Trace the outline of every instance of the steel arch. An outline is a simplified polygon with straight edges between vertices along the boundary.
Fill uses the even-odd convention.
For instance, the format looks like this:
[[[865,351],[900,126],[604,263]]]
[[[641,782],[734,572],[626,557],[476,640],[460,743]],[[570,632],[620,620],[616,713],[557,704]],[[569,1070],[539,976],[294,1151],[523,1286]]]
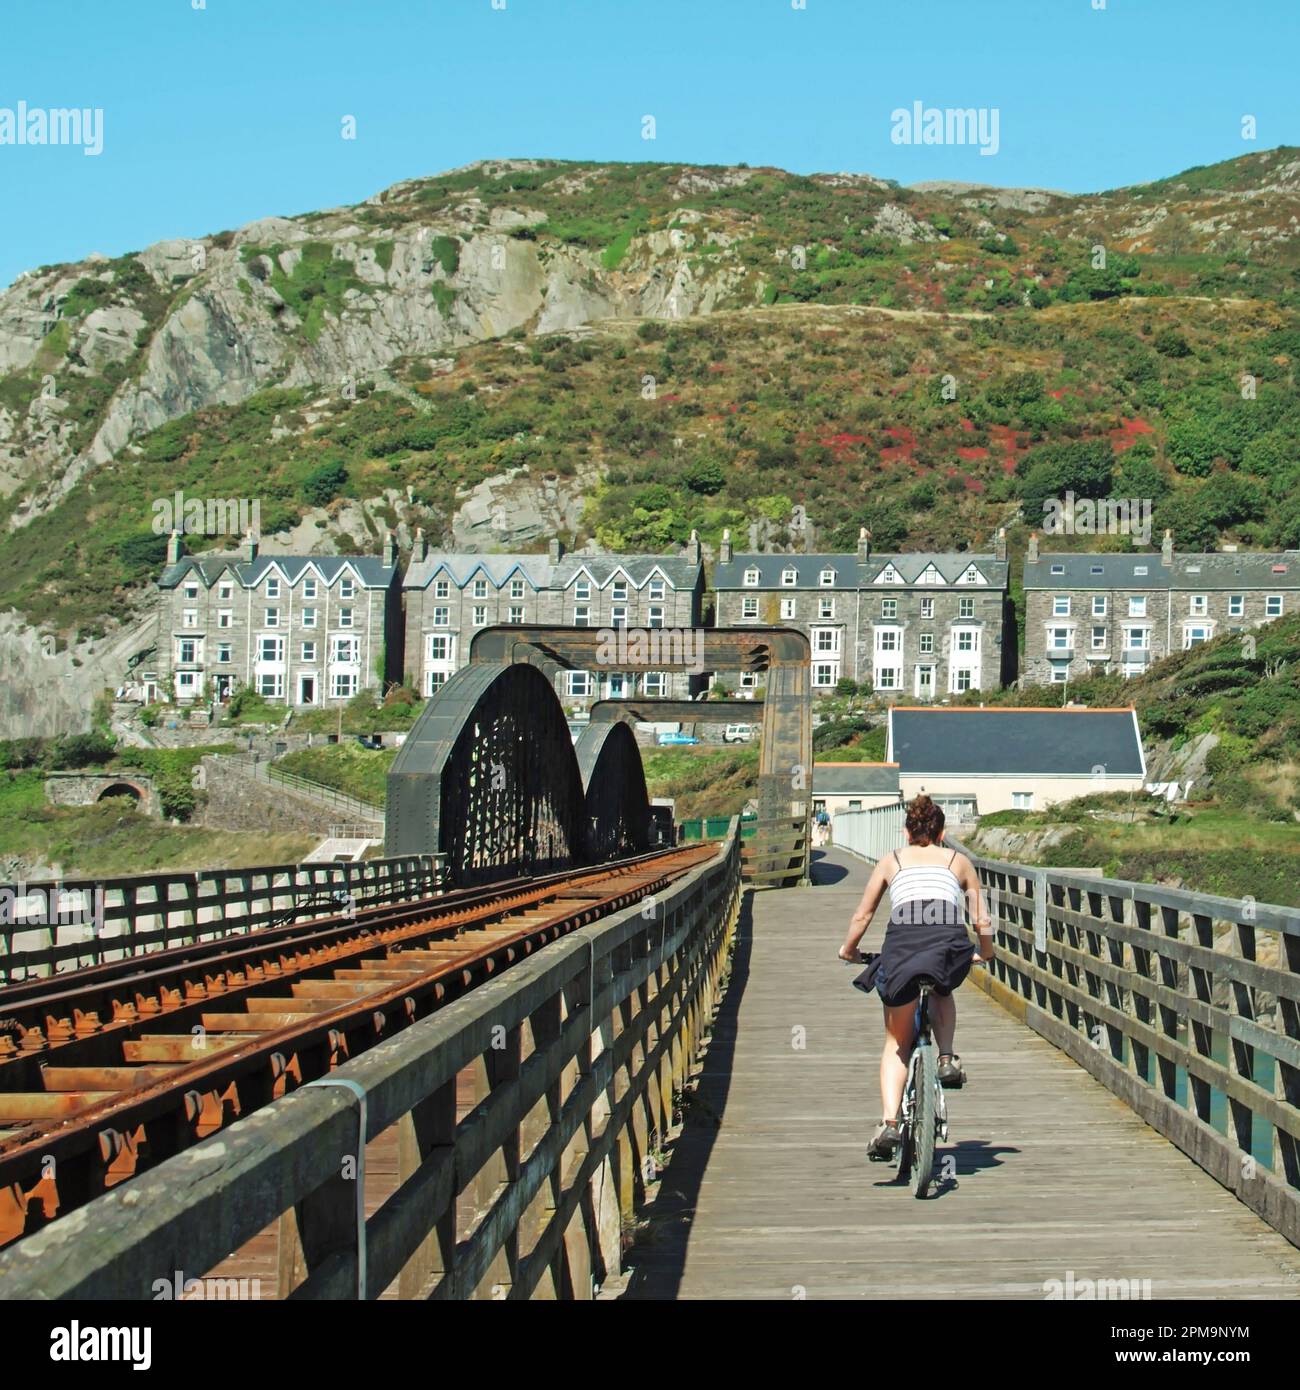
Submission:
[[[585,796],[585,852],[589,863],[601,862],[631,853],[646,852],[651,846],[651,813],[640,749],[630,725],[622,721],[591,723],[579,737],[575,749]]]

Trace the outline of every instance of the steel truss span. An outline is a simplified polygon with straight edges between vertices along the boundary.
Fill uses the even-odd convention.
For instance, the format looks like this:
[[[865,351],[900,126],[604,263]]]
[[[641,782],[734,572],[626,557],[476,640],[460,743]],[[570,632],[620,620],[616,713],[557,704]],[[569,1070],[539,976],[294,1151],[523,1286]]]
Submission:
[[[650,813],[639,751],[629,728],[613,735],[605,725],[587,745],[581,770],[564,711],[549,679],[537,665],[475,663],[454,674],[430,701],[398,753],[388,779],[386,844],[439,846],[450,881],[460,887],[495,882],[503,878],[555,872],[648,849]]]

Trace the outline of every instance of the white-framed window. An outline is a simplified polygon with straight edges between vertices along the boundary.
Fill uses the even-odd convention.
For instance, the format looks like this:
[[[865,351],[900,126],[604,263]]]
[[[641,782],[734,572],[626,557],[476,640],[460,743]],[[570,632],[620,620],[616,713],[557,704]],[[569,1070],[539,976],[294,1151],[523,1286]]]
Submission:
[[[661,579],[652,579],[649,583],[649,590],[648,596],[651,602],[660,602],[666,599],[666,588],[665,581]]]
[[[278,627],[280,614],[278,608],[266,608],[264,611],[264,626],[269,627]]]
[[[304,600],[315,600],[318,594],[317,585],[317,580],[313,577],[306,577],[303,582],[303,591],[302,596]]]
[[[874,670],[874,688],[889,691],[901,689],[901,677],[900,668],[893,666],[876,666]]]
[[[613,583],[611,590],[611,600],[616,603],[627,602],[629,591],[627,580],[620,580]]]
[[[743,577],[743,584],[748,587],[758,587],[760,579],[760,573],[758,569],[752,567],[745,570]]]
[[[477,599],[487,597],[487,583],[486,579],[480,576],[474,580],[473,587],[473,597]]]
[[[182,616],[182,628],[198,628],[198,614],[196,609],[184,609]]]
[[[837,662],[813,662],[812,667],[812,685],[816,688],[823,688],[832,687],[837,683],[839,666]]]
[[[934,633],[921,633],[919,636],[919,652],[923,655],[933,655],[934,651]]]
[[[1053,627],[1048,629],[1048,649],[1054,651],[1068,651],[1073,650],[1074,642],[1074,629],[1069,627]]]
[[[797,582],[797,571],[792,568],[788,568],[782,570],[781,579],[782,586],[794,586]]]
[[[330,658],[331,664],[349,665],[358,663],[359,641],[354,637],[341,637],[337,636],[331,639]]]
[[[219,609],[217,615],[217,627],[228,629],[232,626],[233,618],[233,610],[227,609]]]
[[[759,615],[758,610],[758,600],[757,596],[751,596],[747,595],[742,597],[742,607],[741,614],[742,620],[757,620]]]
[[[1093,617],[1105,617],[1107,613],[1108,600],[1106,595],[1093,595],[1091,601],[1091,612]]]
[[[574,625],[580,627],[585,627],[590,626],[590,605],[585,603],[576,605],[574,611]]]
[[[1012,792],[1012,808],[1019,810],[1032,810],[1033,806],[1034,794],[1031,792]]]
[[[216,659],[218,664],[230,664],[232,661],[232,644],[228,642],[217,643],[216,652]]]
[[[451,634],[426,633],[426,663],[448,664],[453,660],[454,648],[454,640]]]
[[[824,569],[820,572],[819,579],[820,586],[829,587],[834,585],[835,581],[836,573],[834,569]]]
[[[1054,617],[1069,617],[1071,612],[1071,599],[1069,595],[1057,595],[1053,597],[1053,608],[1052,612]]]
[[[758,674],[753,671],[745,671],[740,674],[740,679],[739,684],[742,689],[755,689],[758,684]]]
[[[1208,615],[1208,597],[1202,594],[1189,596],[1189,614],[1193,617],[1202,617]]]
[[[1145,565],[1138,566],[1135,566],[1133,572],[1135,577],[1144,577],[1148,575],[1150,569]]]
[[[338,624],[340,628],[351,628],[353,625],[353,609],[350,607],[341,607],[337,610],[338,614]]]
[[[429,669],[426,673],[426,693],[431,696],[447,682],[450,673],[445,670]]]
[[[307,663],[314,663],[317,659],[317,644],[315,640],[302,641],[300,651],[300,661]]]
[[[643,678],[643,692],[646,696],[661,697],[667,693],[667,675],[663,672],[646,672]]]
[[[974,617],[974,598],[963,597],[959,599],[959,606],[958,617],[965,619]]]
[[[793,620],[796,616],[796,606],[797,600],[793,597],[782,597],[779,602],[780,606],[780,618],[783,620]]]
[[[188,600],[195,600],[198,596],[198,584],[191,582],[187,582],[184,586],[184,597]]]
[[[896,598],[882,598],[881,603],[881,618],[893,620],[897,618],[898,602]]]
[[[510,597],[513,599],[523,599],[525,595],[525,587],[524,580],[520,578],[513,578],[510,584]]]
[[[259,672],[256,678],[257,690],[258,694],[266,698],[282,698],[284,694],[284,676],[282,672]]]
[[[473,625],[478,627],[487,625],[486,605],[475,605],[472,610],[472,617]]]
[[[1124,628],[1124,645],[1127,650],[1142,651],[1150,650],[1150,631],[1147,627],[1135,627]]]
[[[877,629],[875,636],[875,650],[880,653],[891,653],[899,650],[899,633],[894,629]]]
[[[449,617],[450,611],[449,606],[435,606],[433,610],[433,625],[437,627],[445,627],[449,626]]]
[[[182,638],[177,640],[177,664],[193,664],[199,661],[200,644],[196,638]]]
[[[917,578],[915,583],[919,585],[941,585],[945,583],[944,578],[931,562]]]
[[[895,567],[890,563],[885,566],[876,578],[874,582],[881,583],[902,583],[902,579]]]
[[[265,596],[269,599],[278,599],[280,596],[280,579],[273,577],[267,577]]]
[[[1054,663],[1051,672],[1050,679],[1050,683],[1059,683],[1063,684],[1067,682],[1069,677],[1069,669],[1067,663]]]
[[[1229,617],[1244,617],[1245,601],[1244,595],[1229,595],[1228,606]]]
[[[616,604],[611,607],[611,626],[615,628],[626,627],[628,619],[628,611],[626,605],[622,604]]]
[[[1054,563],[1050,565],[1050,574],[1053,576],[1059,576],[1064,574],[1064,565],[1059,563]]]
[[[228,581],[224,581],[218,585],[218,599],[221,601],[228,601],[232,598],[233,592],[233,584]]]
[[[1266,595],[1265,606],[1265,613],[1268,618],[1275,618],[1283,615],[1284,605],[1283,595],[1279,594]]]
[[[575,697],[586,697],[592,695],[592,680],[591,675],[588,671],[573,670],[565,673],[565,680],[566,694]]]
[[[662,628],[664,625],[664,609],[663,605],[656,605],[652,604],[649,608],[648,626],[651,628]]]
[[[350,698],[357,693],[358,681],[358,674],[353,671],[333,671],[330,680],[331,686],[330,690],[331,698],[341,699]]]
[[[1133,617],[1145,617],[1147,613],[1147,599],[1145,595],[1130,595],[1128,603],[1128,616]]]
[[[284,637],[270,636],[261,636],[258,641],[257,658],[258,662],[268,664],[282,664],[284,660],[285,642]]]
[[[955,630],[956,642],[956,651],[970,653],[979,653],[979,629],[961,628]]]
[[[449,581],[443,577],[435,581],[435,598],[441,599],[445,599],[449,597],[450,588]]]
[[[1187,624],[1184,630],[1184,649],[1186,650],[1209,641],[1212,635],[1212,627],[1208,624]]]
[[[510,606],[508,610],[507,623],[517,625],[523,624],[525,620],[524,609],[522,606]]]
[[[835,599],[830,597],[821,597],[819,600],[819,618],[823,620],[833,620],[835,616]]]
[[[985,582],[984,578],[976,566],[970,565],[963,573],[957,581],[961,584],[977,584]]]
[[[1091,631],[1090,647],[1094,651],[1098,651],[1105,650],[1107,646],[1107,630],[1105,626],[1092,626]]]
[[[933,619],[934,615],[934,599],[931,597],[922,597],[921,602],[920,615],[922,619]]]
[[[340,599],[350,599],[354,597],[355,589],[354,579],[347,577],[343,577],[340,581],[340,588],[339,595]]]
[[[970,690],[974,684],[974,674],[969,667],[958,667],[953,669],[952,676],[952,693],[960,693]]]
[[[840,630],[835,628],[819,628],[812,631],[814,654],[821,655],[839,654],[840,649]]]
[[[317,625],[317,610],[312,607],[306,607],[301,610],[301,623],[304,628],[315,628]]]

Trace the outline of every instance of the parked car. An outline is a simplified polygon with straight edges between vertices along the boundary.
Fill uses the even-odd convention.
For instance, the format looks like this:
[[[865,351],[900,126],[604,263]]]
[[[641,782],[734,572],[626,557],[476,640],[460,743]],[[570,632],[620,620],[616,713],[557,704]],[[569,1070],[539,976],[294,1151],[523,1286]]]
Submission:
[[[699,742],[697,737],[680,733],[658,733],[657,738],[658,746],[685,745],[695,745]]]
[[[741,743],[751,741],[753,736],[753,726],[748,724],[730,724],[724,727],[724,743]]]
[[[360,734],[355,736],[359,745],[365,748],[373,750],[381,749],[383,745],[381,735],[377,734]]]

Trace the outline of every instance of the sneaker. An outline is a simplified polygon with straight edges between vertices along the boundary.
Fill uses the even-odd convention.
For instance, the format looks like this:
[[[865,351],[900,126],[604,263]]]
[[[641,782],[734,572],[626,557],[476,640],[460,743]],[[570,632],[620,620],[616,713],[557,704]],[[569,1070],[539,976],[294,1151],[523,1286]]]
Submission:
[[[867,1148],[867,1156],[870,1161],[890,1162],[893,1158],[901,1136],[894,1122],[882,1121]]]
[[[946,1089],[961,1089],[967,1079],[965,1072],[961,1067],[959,1057],[955,1055],[940,1059],[937,1074],[941,1085]]]

